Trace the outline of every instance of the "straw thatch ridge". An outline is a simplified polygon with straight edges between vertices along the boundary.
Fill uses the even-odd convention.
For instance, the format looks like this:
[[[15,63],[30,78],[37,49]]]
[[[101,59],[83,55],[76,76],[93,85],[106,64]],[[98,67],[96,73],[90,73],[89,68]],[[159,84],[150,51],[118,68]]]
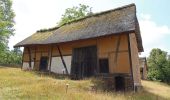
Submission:
[[[127,32],[135,32],[136,34],[138,46],[139,51],[142,52],[143,50],[142,41],[140,33],[139,26],[136,15],[136,8],[135,4],[131,4],[125,6],[99,13],[94,14],[77,20],[67,23],[58,27],[55,27],[48,30],[44,30],[38,31],[34,34],[15,45],[15,47],[22,46],[38,44],[49,44],[66,42],[78,40],[86,39],[104,36],[109,35],[122,33]]]

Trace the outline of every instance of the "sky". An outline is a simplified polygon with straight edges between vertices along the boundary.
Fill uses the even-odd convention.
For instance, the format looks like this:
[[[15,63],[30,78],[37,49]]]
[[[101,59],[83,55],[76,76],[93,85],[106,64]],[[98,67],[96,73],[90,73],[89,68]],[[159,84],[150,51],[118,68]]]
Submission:
[[[66,8],[68,8],[82,4],[89,5],[94,13],[116,8],[125,5],[133,3],[135,3],[137,8],[137,15],[140,26],[140,30],[141,32],[144,49],[144,52],[140,54],[142,55],[140,56],[148,56],[150,51],[154,48],[159,48],[166,51],[170,53],[170,17],[170,13],[168,13],[170,9],[170,0],[13,0],[13,9],[16,15],[14,21],[15,19],[15,35],[10,37],[9,44],[10,49],[13,49],[13,46],[17,43],[36,32],[36,31],[41,29],[48,28],[56,26],[60,19]]]

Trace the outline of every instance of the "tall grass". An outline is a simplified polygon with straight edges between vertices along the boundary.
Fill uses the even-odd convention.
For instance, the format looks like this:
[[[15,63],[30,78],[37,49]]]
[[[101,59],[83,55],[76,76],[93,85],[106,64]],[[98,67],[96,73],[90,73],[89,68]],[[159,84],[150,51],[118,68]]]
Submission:
[[[144,89],[137,93],[130,92],[126,93],[120,93],[106,92],[98,91],[96,92],[91,90],[90,86],[93,85],[93,84],[90,79],[87,80],[75,81],[68,79],[56,79],[55,77],[51,76],[38,74],[34,72],[24,71],[19,70],[21,69],[16,68],[0,67],[0,100],[2,99],[9,100],[21,99],[34,100],[48,100],[46,99],[53,100],[114,100],[157,100],[170,99],[170,86],[165,84],[156,82],[142,81],[142,83],[144,87]],[[66,84],[69,84],[67,93],[66,91]]]

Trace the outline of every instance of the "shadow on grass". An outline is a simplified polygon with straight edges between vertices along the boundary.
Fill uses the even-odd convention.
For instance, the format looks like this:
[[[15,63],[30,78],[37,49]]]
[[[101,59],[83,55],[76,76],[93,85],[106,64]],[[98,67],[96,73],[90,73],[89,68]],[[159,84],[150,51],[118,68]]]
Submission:
[[[170,98],[163,97],[156,94],[150,92],[144,89],[142,89],[136,93],[134,93],[132,94],[132,98],[135,100],[169,100]]]

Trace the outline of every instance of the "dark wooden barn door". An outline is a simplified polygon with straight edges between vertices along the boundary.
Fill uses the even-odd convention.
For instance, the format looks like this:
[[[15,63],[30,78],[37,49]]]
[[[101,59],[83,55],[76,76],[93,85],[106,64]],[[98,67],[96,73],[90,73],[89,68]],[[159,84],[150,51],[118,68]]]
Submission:
[[[40,62],[40,71],[46,71],[47,70],[48,62],[48,57],[41,57]]]
[[[118,76],[116,77],[115,78],[115,87],[116,91],[124,91],[125,89],[125,81],[124,77]]]
[[[80,79],[84,77],[89,77],[94,75],[96,71],[97,65],[97,50],[96,46],[91,46],[87,47],[77,48],[73,49],[72,62],[71,70],[71,74],[74,79]]]

